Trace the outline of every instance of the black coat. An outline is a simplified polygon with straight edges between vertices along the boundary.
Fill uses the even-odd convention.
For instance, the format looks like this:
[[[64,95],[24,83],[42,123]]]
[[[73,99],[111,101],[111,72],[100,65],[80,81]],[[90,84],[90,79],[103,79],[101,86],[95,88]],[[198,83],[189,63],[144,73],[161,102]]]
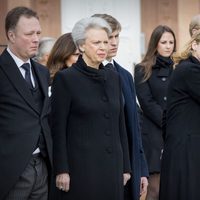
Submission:
[[[43,131],[45,140],[47,145],[48,157],[51,163],[52,161],[52,143],[49,125],[48,124],[48,115],[50,111],[50,104],[48,96],[49,73],[47,69],[39,64],[31,60],[32,67],[34,68],[35,74],[38,78],[38,83],[40,84],[44,97],[42,112],[39,111],[37,106],[29,89],[26,82],[14,61],[8,52],[5,50],[0,57],[0,161],[0,200],[2,200],[6,194],[14,185],[27,165],[37,145],[39,134]]]
[[[78,62],[71,67],[58,73],[55,77],[52,87],[52,127],[54,146],[54,160],[55,174],[66,172],[70,173],[70,190],[66,193],[59,191],[61,199],[74,200],[123,200],[123,172],[130,172],[130,168],[127,138],[125,128],[123,108],[119,77],[116,72],[101,68],[98,70],[87,66],[80,56]]]
[[[167,90],[171,73],[173,68],[172,67],[172,62],[166,63],[162,60],[158,59],[156,63],[152,68],[152,73],[150,77],[147,81],[143,82],[144,74],[140,65],[135,66],[135,76],[136,94],[142,110],[141,123],[142,140],[145,153],[150,173],[160,172],[161,159],[161,154],[163,147],[162,123],[163,115],[163,111],[165,110],[167,97]]]
[[[162,160],[161,177],[160,200],[198,200],[199,198],[200,163],[200,95],[200,63],[195,57],[190,57],[179,64],[174,71],[169,87],[166,123],[166,137],[163,156]]]

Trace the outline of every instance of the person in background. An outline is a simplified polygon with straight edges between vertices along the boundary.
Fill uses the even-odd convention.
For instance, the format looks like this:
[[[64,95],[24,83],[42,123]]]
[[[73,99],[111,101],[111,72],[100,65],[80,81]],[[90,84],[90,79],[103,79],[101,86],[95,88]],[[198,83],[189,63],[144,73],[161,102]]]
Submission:
[[[199,199],[200,155],[199,153],[200,149],[200,125],[199,121],[200,115],[200,33],[195,33],[181,52],[176,53],[173,57],[175,64],[175,68],[169,86],[168,95],[166,123],[166,135],[163,155],[162,158],[161,177],[160,200],[175,200],[179,199],[184,200],[195,200]]]
[[[47,67],[49,68],[50,72],[51,80],[53,80],[53,78],[57,72],[61,70],[66,68],[71,67],[72,64],[76,62],[80,53],[76,46],[77,45],[75,45],[70,32],[68,33],[66,33],[59,37],[55,43],[49,56],[47,63]]]
[[[41,29],[38,16],[36,12],[26,7],[15,7],[7,13],[5,20],[5,30],[8,42],[8,46],[3,52],[0,57],[0,145],[0,199],[3,200],[48,200],[48,195],[49,175],[52,171],[48,171],[52,168],[52,141],[48,119],[48,115],[50,111],[50,104],[48,96],[49,74],[48,69],[31,59],[36,55],[38,48]]]
[[[45,66],[47,65],[47,61],[52,48],[56,40],[55,38],[49,37],[43,37],[40,39],[38,51],[36,55],[33,59],[41,64]]]
[[[146,54],[140,64],[136,65],[135,70],[135,76],[136,92],[137,96],[142,112],[141,126],[142,138],[143,145],[148,165],[150,175],[149,180],[148,178],[149,183],[147,191],[146,200],[158,200],[159,196],[160,173],[162,150],[163,152],[163,134],[162,130],[163,120],[163,114],[165,110],[166,106],[167,96],[166,98],[169,81],[173,70],[173,62],[171,57],[176,48],[176,42],[175,35],[171,28],[167,26],[163,25],[158,25],[153,31],[151,35]]]
[[[109,38],[109,48],[106,60],[103,63],[106,67],[108,63],[112,63],[113,67],[120,77],[122,85],[122,92],[124,100],[124,105],[125,121],[127,133],[129,141],[129,151],[131,160],[132,172],[132,178],[128,183],[125,190],[125,199],[135,200],[139,200],[140,196],[146,192],[148,183],[147,176],[148,178],[148,171],[145,157],[141,141],[138,119],[137,110],[135,87],[132,76],[126,69],[121,66],[113,59],[117,54],[119,43],[119,35],[121,31],[121,25],[117,19],[110,15],[106,14],[94,14],[93,17],[100,17],[107,21],[111,28],[112,32]]]
[[[75,43],[82,55],[79,56],[78,60],[72,67],[58,72],[55,76],[52,86],[52,131],[54,144],[53,153],[57,192],[60,193],[61,200],[123,200],[123,194],[124,186],[130,178],[130,167],[127,137],[124,120],[123,106],[119,76],[113,70],[106,70],[101,62],[106,58],[108,49],[108,38],[111,32],[110,26],[103,19],[95,17],[91,17],[82,19],[76,23],[72,31],[72,36]]]
[[[190,23],[189,26],[189,30],[190,36],[194,35],[198,30],[199,32],[200,26],[200,14],[193,16],[193,18],[192,18]]]

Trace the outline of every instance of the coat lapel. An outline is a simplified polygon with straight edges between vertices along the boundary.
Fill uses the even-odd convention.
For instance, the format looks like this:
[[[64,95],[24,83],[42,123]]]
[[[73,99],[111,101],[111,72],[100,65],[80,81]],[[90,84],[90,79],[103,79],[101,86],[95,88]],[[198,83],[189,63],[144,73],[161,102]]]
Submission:
[[[12,84],[16,89],[29,106],[36,112],[39,114],[39,111],[35,103],[30,90],[23,77],[16,64],[10,55],[5,49],[1,56],[1,61],[2,65],[0,66],[3,70]]]
[[[114,61],[114,65],[121,78],[122,87],[123,95],[127,96],[126,95],[127,89],[128,84],[127,86],[126,82],[126,76],[124,76],[124,73],[121,66],[117,63]]]
[[[38,80],[38,84],[40,85],[42,92],[44,96],[44,100],[43,104],[42,113],[40,114],[44,114],[46,113],[44,112],[49,110],[45,108],[48,106],[48,103],[47,103],[49,99],[48,92],[48,82],[46,81],[46,77],[44,77],[44,73],[43,73],[38,69],[40,68],[36,66],[39,65],[35,62],[31,60],[32,67],[34,68],[35,74],[37,76]]]

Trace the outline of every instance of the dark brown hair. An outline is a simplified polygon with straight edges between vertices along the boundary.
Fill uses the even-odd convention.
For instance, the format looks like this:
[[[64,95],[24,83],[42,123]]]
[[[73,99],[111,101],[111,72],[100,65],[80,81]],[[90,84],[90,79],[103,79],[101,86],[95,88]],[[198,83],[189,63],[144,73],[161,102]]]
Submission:
[[[65,61],[73,54],[74,54],[77,49],[77,48],[74,43],[71,35],[71,31],[70,33],[66,33],[59,37],[56,41],[50,53],[47,63],[47,67],[49,68],[51,78],[52,80],[56,72],[60,70],[64,67],[68,67],[66,66],[65,65]]]
[[[16,7],[14,8],[8,12],[6,17],[5,20],[5,30],[7,38],[9,39],[8,36],[8,31],[10,30],[14,30],[21,16],[24,16],[28,18],[34,17],[38,19],[39,19],[39,18],[36,12],[26,7]]]
[[[147,51],[141,63],[139,64],[143,67],[144,73],[144,81],[148,80],[151,75],[152,71],[152,66],[155,65],[156,61],[157,53],[157,47],[160,40],[162,36],[165,32],[168,32],[172,34],[174,38],[174,48],[173,52],[177,51],[176,50],[176,40],[175,35],[171,28],[165,25],[158,25],[153,31],[151,35],[147,50]]]

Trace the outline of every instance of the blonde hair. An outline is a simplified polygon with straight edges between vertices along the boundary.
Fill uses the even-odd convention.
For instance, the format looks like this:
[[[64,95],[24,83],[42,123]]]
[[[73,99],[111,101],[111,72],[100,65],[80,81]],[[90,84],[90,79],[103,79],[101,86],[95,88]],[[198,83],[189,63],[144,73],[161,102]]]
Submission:
[[[195,40],[198,45],[200,42],[200,31],[197,32],[196,32],[188,42],[187,42],[182,51],[174,53],[173,55],[174,67],[182,60],[184,60],[188,58],[189,56],[193,54],[193,52],[192,45]]]

